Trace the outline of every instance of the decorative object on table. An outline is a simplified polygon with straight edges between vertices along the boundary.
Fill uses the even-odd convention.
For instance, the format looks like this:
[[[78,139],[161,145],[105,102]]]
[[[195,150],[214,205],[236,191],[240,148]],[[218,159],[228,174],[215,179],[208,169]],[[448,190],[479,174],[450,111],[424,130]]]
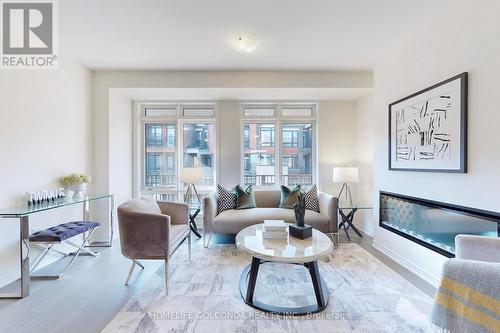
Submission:
[[[237,197],[236,192],[236,186],[229,190],[220,185],[217,185],[217,214],[219,214],[224,211],[227,210],[235,209],[236,207],[236,201]]]
[[[319,205],[318,195],[317,186],[313,183],[305,192],[304,190],[305,204],[306,210],[310,210],[315,211],[319,213],[320,212]]]
[[[343,183],[340,191],[338,195],[339,201],[345,189],[345,199],[351,207],[353,205],[352,196],[348,183],[357,183],[359,180],[359,171],[358,167],[333,167],[333,182]]]
[[[286,239],[288,236],[287,228],[287,224],[282,220],[264,220],[264,224],[262,229],[262,233],[263,239]]]
[[[51,202],[62,199],[65,197],[64,190],[64,188],[52,188],[54,189],[46,190],[42,190],[34,192],[27,192],[27,197],[28,205],[33,205],[46,203]]]
[[[397,101],[389,104],[389,170],[425,171],[432,172],[449,172],[466,173],[467,151],[467,114],[468,74],[465,72],[446,80]]]
[[[193,167],[195,168],[182,168],[180,176],[180,181],[188,186],[185,194],[184,195],[184,202],[189,204],[192,203],[199,203],[201,206],[201,201],[198,192],[197,192],[195,184],[201,182],[203,178],[203,168]]]
[[[281,185],[281,194],[279,207],[282,208],[286,208],[293,209],[295,204],[297,203],[298,197],[299,194],[301,189],[301,185],[296,185],[293,189],[289,189],[289,188],[283,185]]]
[[[298,196],[297,202],[294,206],[295,216],[296,220],[296,224],[289,226],[289,232],[290,236],[295,237],[300,239],[304,239],[308,238],[312,236],[312,227],[305,224],[304,220],[306,208],[305,203],[305,198],[304,194],[300,192]]]
[[[73,196],[78,197],[83,197],[85,192],[87,188],[87,183],[91,182],[91,178],[89,175],[81,174],[75,174],[77,173],[62,177],[60,180],[65,187],[66,196],[70,198],[70,191],[73,191]]]
[[[236,207],[235,209],[243,209],[256,208],[255,198],[252,185],[250,185],[245,189],[243,189],[240,185],[236,186],[236,194],[237,198]]]

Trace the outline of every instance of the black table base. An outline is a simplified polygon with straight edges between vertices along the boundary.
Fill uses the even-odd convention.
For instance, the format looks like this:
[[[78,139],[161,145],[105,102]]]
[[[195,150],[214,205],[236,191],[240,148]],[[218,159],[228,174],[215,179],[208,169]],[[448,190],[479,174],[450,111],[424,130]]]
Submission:
[[[310,274],[316,298],[317,304],[300,307],[284,307],[267,304],[259,301],[255,299],[254,295],[259,268],[260,265],[267,262],[252,256],[252,262],[242,273],[240,279],[240,293],[246,304],[263,311],[275,314],[286,315],[292,315],[297,316],[320,312],[325,309],[328,303],[329,292],[324,282],[319,273],[318,265],[317,261],[310,262],[297,265],[304,265],[308,270]]]
[[[348,233],[348,229],[351,228],[359,237],[363,237],[363,236],[359,230],[354,226],[353,222],[355,213],[357,210],[357,208],[352,208],[348,214],[345,214],[342,209],[339,209],[339,213],[342,219],[341,223],[339,225],[339,229],[343,228],[346,235],[349,241],[351,240],[349,235]]]
[[[197,225],[195,220],[198,214],[200,213],[201,209],[202,208],[198,208],[193,214],[189,213],[189,218],[190,228],[193,233],[199,238],[201,238],[201,236],[199,232],[198,231]]]

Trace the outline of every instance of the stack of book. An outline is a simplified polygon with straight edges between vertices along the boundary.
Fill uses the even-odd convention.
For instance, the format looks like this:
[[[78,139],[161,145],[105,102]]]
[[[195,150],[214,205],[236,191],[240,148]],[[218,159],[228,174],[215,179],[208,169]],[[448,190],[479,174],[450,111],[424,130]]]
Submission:
[[[282,220],[266,220],[264,221],[263,232],[263,239],[286,239],[288,236],[287,224]]]

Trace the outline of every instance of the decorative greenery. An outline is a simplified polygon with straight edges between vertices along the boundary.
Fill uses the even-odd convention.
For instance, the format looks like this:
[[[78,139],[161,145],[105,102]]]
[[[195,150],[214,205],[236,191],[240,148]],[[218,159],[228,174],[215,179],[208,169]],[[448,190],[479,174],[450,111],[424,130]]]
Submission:
[[[81,174],[72,174],[70,175],[61,177],[60,182],[64,185],[77,184],[88,183],[91,181],[91,177],[89,175]]]

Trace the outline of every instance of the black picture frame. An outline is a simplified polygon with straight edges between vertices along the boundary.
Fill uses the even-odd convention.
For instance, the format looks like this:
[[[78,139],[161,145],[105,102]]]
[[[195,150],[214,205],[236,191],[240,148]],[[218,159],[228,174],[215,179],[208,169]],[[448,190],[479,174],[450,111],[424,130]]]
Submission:
[[[466,173],[467,169],[468,119],[468,72],[464,72],[410,95],[389,104],[388,109],[388,127],[389,131],[388,138],[388,169],[394,171],[405,171],[428,172],[451,173]],[[433,168],[429,167],[425,168],[398,167],[394,167],[392,161],[392,142],[393,136],[392,119],[393,107],[403,102],[417,97],[423,94],[431,91],[455,80],[459,80],[460,84],[460,117],[460,129],[459,127],[460,135],[460,164],[458,168],[454,169]]]

